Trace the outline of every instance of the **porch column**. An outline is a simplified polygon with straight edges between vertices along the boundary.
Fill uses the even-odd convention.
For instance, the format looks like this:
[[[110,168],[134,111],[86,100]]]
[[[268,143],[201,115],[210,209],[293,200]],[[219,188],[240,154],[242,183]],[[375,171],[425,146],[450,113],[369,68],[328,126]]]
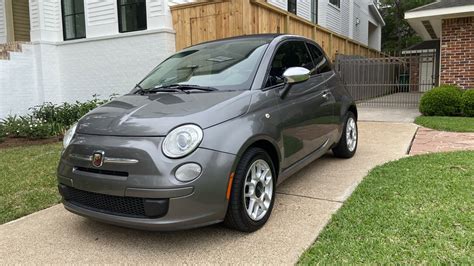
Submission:
[[[30,36],[32,42],[38,41],[55,42],[62,40],[62,32],[61,5],[60,0],[50,0],[46,1],[40,0],[29,0],[30,18]]]

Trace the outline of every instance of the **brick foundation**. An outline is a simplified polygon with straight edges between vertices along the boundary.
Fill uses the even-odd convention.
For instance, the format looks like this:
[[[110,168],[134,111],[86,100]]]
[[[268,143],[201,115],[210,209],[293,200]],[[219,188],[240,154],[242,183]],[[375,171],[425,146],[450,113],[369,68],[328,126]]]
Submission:
[[[463,88],[474,88],[474,17],[467,17],[465,18],[444,19],[442,23],[441,61],[441,84],[454,84]]]

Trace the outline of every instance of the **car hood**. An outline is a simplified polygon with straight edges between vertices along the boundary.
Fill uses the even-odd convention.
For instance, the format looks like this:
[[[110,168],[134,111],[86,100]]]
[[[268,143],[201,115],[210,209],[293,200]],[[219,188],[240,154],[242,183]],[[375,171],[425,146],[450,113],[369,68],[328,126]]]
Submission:
[[[191,123],[199,125],[203,129],[236,117],[242,115],[247,111],[251,97],[251,91],[225,91],[227,92],[191,93],[187,94],[183,93],[158,93],[150,95],[125,95],[95,109],[80,119],[77,129],[77,133],[84,134],[124,136],[164,136],[171,130],[179,125]]]

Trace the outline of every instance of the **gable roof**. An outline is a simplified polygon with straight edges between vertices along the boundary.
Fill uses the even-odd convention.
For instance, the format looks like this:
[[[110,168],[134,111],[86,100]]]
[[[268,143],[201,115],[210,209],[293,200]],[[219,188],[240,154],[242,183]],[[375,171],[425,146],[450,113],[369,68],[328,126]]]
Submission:
[[[438,9],[456,7],[464,6],[469,5],[474,5],[474,0],[438,0],[438,1],[419,7],[408,11],[408,12],[423,11]]]

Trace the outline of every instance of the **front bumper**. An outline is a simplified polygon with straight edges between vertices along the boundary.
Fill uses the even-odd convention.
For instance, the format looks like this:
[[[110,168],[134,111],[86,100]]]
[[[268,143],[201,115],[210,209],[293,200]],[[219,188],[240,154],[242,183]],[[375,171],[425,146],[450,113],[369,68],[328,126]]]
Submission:
[[[161,137],[149,137],[145,138],[78,135],[64,152],[58,170],[59,189],[63,197],[63,203],[66,209],[74,213],[100,221],[126,227],[148,230],[179,230],[203,226],[219,222],[224,219],[227,208],[226,192],[230,174],[237,156],[231,154],[200,148],[185,158],[173,160],[164,156],[161,151]],[[136,159],[138,163],[130,165],[106,163],[100,168],[92,166],[91,162],[77,159],[77,155],[88,156],[98,150],[103,151],[107,157],[124,158]],[[177,180],[174,176],[175,171],[180,165],[191,162],[201,164],[202,170],[201,176],[190,182],[184,183]],[[141,212],[129,211],[131,201],[134,205],[144,203]],[[112,206],[119,204],[120,208]],[[71,192],[78,192],[71,196]]]

